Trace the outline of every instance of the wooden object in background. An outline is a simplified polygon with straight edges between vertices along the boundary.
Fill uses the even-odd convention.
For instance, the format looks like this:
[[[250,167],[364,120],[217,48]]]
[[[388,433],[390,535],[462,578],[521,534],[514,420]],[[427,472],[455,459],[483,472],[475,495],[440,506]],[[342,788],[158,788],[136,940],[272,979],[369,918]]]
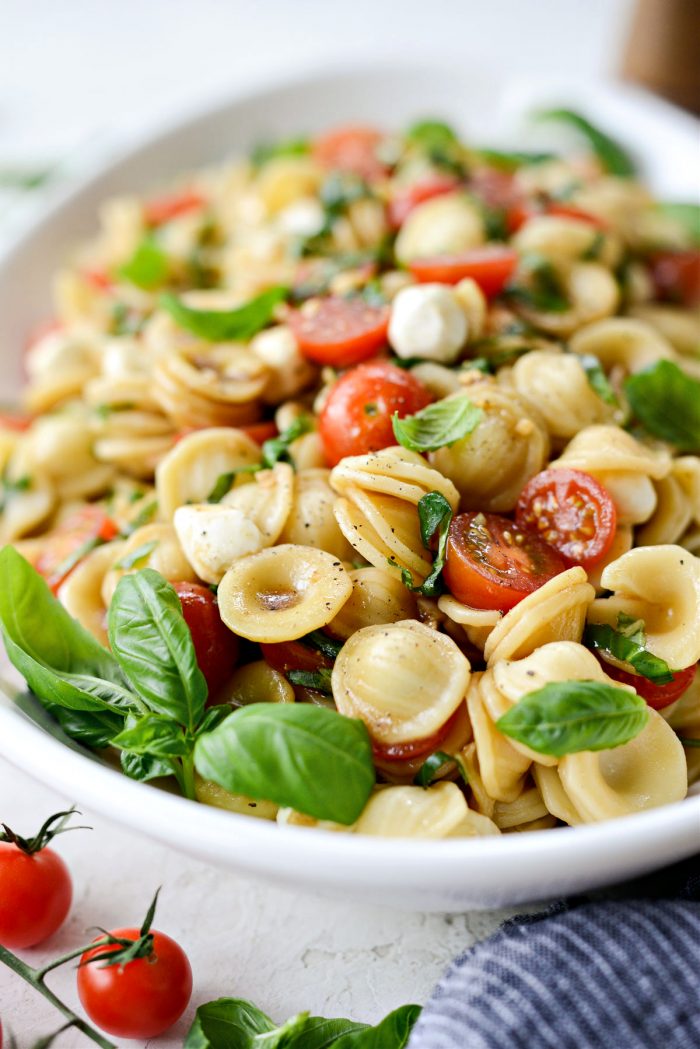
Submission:
[[[677,104],[700,115],[700,0],[637,0],[628,40],[623,56],[621,72],[624,78],[637,82]]]

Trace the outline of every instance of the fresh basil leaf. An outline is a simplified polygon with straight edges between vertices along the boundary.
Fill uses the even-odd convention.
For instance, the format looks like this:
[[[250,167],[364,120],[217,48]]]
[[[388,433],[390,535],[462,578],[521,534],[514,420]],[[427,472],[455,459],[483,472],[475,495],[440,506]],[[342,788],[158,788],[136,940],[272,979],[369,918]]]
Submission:
[[[540,121],[556,122],[569,125],[577,130],[584,136],[603,167],[610,174],[623,177],[635,176],[636,166],[630,154],[617,142],[594,125],[578,112],[565,108],[555,108],[536,113],[534,118]]]
[[[318,629],[300,638],[300,642],[305,645],[319,651],[325,656],[334,662],[343,647],[343,642],[334,639],[328,636]]]
[[[441,751],[436,751],[427,758],[418,770],[413,780],[414,784],[426,788],[434,782],[442,770],[447,766],[453,764],[455,760],[454,756]]]
[[[678,735],[678,739],[684,747],[695,748],[700,748],[700,738],[692,738]]]
[[[137,247],[130,260],[119,268],[118,275],[129,282],[144,290],[151,291],[163,285],[167,279],[169,270],[168,257],[152,236],[143,239]]]
[[[55,579],[61,579],[69,573],[82,560],[93,550],[100,546],[105,544],[106,540],[97,534],[88,538],[75,550],[60,562],[54,570],[53,575]]]
[[[310,140],[300,138],[268,143],[261,143],[254,147],[250,155],[251,163],[256,167],[260,167],[277,157],[300,156],[307,155],[310,151]]]
[[[451,507],[447,500],[441,493],[434,491],[425,495],[419,500],[418,509],[421,537],[425,547],[429,549],[434,535],[438,533],[438,546],[436,556],[433,563],[432,571],[418,590],[426,596],[434,596],[441,592],[442,588],[441,575],[445,563],[447,542],[450,524],[453,516]]]
[[[680,451],[696,454],[700,454],[700,382],[684,373],[678,365],[668,360],[659,360],[647,368],[628,377],[625,382],[625,391],[634,415],[649,433],[676,446]]]
[[[219,503],[230,490],[236,475],[236,471],[231,471],[220,474],[206,500],[209,503]]]
[[[164,293],[160,299],[160,304],[170,315],[178,326],[208,341],[244,341],[250,339],[261,330],[272,320],[275,308],[287,297],[288,289],[283,286],[274,286],[239,307],[224,311],[202,310],[187,306],[182,300],[172,293]]]
[[[598,229],[592,235],[591,241],[586,249],[581,253],[580,257],[582,261],[595,261],[599,259],[606,242],[606,235],[603,230]]]
[[[536,253],[531,253],[522,257],[520,263],[525,279],[524,283],[517,279],[506,286],[503,292],[505,297],[535,310],[545,312],[564,312],[570,309],[570,303],[558,273],[549,259]]]
[[[604,371],[598,358],[591,354],[581,354],[579,359],[590,386],[603,402],[614,407],[619,407],[619,400]]]
[[[458,137],[452,128],[444,122],[436,120],[427,119],[413,123],[405,133],[405,138],[411,143],[427,149],[437,146],[444,147],[458,143]]]
[[[102,749],[108,746],[111,740],[122,728],[124,724],[124,713],[105,710],[78,711],[64,707],[47,705],[47,710],[56,720],[65,734],[75,741],[85,746],[96,749]]]
[[[647,723],[649,715],[646,701],[634,693],[599,682],[589,681],[567,681],[547,684],[542,688],[527,694],[496,722],[497,729],[504,735],[526,745],[537,752],[557,756],[586,751],[596,751],[613,748],[627,743],[639,734]]]
[[[645,647],[645,638],[643,629],[632,634],[628,634],[607,624],[587,624],[584,634],[584,643],[596,650],[609,653],[616,659],[626,663],[638,674],[658,685],[673,682],[673,674],[665,661],[649,652]]]
[[[152,712],[171,718],[193,732],[202,715],[207,694],[206,681],[198,665],[191,634],[183,616],[180,602],[174,589],[160,574],[150,569],[143,569],[120,579],[111,602],[108,615],[108,630],[111,649],[133,687]]]
[[[331,1045],[333,1049],[406,1049],[413,1028],[421,1013],[421,1006],[411,1004],[402,1006],[390,1013],[377,1025],[373,1027],[347,1034]]]
[[[349,824],[357,819],[371,792],[375,779],[371,745],[365,724],[324,708],[305,704],[280,704],[258,703],[238,709],[211,732],[198,738],[195,747],[195,765],[200,774],[230,791],[288,806],[313,817]]]
[[[275,1025],[271,1019],[248,1000],[230,998],[221,998],[199,1006],[196,1012],[194,1021],[186,1037],[183,1049],[253,1049],[255,1036],[275,1030]]]
[[[668,217],[673,219],[683,226],[694,246],[700,246],[700,205],[693,203],[667,202],[658,204],[657,208]]]
[[[279,1027],[268,1033],[257,1035],[252,1044],[252,1049],[333,1049],[344,1041],[343,1036],[362,1032],[366,1029],[366,1025],[343,1019],[327,1019],[320,1017],[314,1017],[305,1012],[291,1018]],[[388,1044],[385,1049],[393,1049]]]
[[[480,159],[488,165],[508,172],[512,172],[524,166],[541,164],[548,161],[557,159],[557,155],[550,152],[518,151],[505,151],[488,148],[482,148],[477,151]]]
[[[121,535],[122,538],[127,538],[137,530],[147,524],[153,519],[158,507],[157,500],[150,500],[143,505],[134,519],[122,528]],[[141,497],[141,493],[136,491],[136,501]]]
[[[130,717],[124,729],[111,740],[112,745],[137,754],[168,758],[185,756],[191,752],[191,745],[185,738],[181,727],[169,718],[157,715],[149,714],[139,718]]]
[[[332,695],[331,682],[331,677],[332,673],[330,669],[321,667],[316,671],[292,670],[287,673],[287,677],[290,683],[301,686],[321,692],[328,696]]]
[[[472,433],[483,417],[483,411],[471,403],[467,396],[459,395],[432,403],[413,415],[400,418],[396,411],[392,418],[392,426],[397,442],[410,450],[418,452],[433,451],[443,447],[448,447]]]
[[[306,415],[300,415],[281,433],[276,437],[266,440],[262,446],[262,462],[265,467],[271,468],[278,462],[291,462],[291,457],[289,451],[290,445],[300,437],[310,432],[313,428],[312,419]]]
[[[141,544],[132,551],[115,562],[114,567],[118,569],[129,570],[137,566],[142,562],[146,561],[149,556],[155,549],[158,545],[158,540],[153,540]]]
[[[173,766],[168,760],[150,755],[138,754],[126,751],[122,751],[120,755],[121,766],[124,773],[131,778],[141,782],[145,782],[157,778],[167,777],[173,775]]]

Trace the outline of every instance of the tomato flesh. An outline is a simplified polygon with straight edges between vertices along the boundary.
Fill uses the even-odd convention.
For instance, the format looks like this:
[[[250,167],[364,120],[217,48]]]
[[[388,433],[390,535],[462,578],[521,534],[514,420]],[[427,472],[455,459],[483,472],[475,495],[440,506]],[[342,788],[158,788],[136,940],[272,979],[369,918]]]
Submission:
[[[319,650],[303,644],[299,640],[275,643],[261,643],[260,647],[263,658],[272,668],[285,675],[292,671],[316,672],[321,669],[331,667],[333,662]]]
[[[563,555],[569,565],[593,566],[602,560],[610,550],[616,534],[617,513],[613,500],[600,482],[583,471],[571,469],[548,469],[538,474],[530,480],[521,493],[516,507],[515,518],[519,527],[535,532]]]
[[[434,282],[454,284],[466,278],[471,278],[478,284],[486,296],[492,297],[500,293],[516,269],[518,259],[516,251],[506,246],[494,244],[458,254],[415,259],[409,262],[409,270],[419,283]]]
[[[72,883],[68,869],[61,857],[49,847],[28,856],[13,843],[0,841],[0,944],[11,949],[24,949],[42,943],[62,925],[69,911],[72,899]]]
[[[287,321],[295,337],[300,350],[308,359],[318,364],[339,367],[348,367],[374,356],[386,343],[390,312],[390,306],[374,306],[359,298],[347,299],[333,296],[327,298],[311,300],[302,310],[290,311]]]
[[[428,389],[408,372],[386,361],[364,363],[342,376],[331,389],[319,418],[319,432],[328,464],[334,466],[345,456],[366,454],[396,444],[391,421],[394,412],[398,412],[399,417],[413,414],[431,402],[433,398]]]
[[[700,303],[700,250],[658,252],[651,259],[652,278],[659,298],[686,306],[692,307]]]
[[[274,421],[271,420],[240,427],[243,432],[261,446],[266,440],[271,439],[277,436],[279,432],[277,426]]]
[[[98,951],[106,951],[110,948],[89,949],[82,955],[77,974],[77,987],[81,1003],[91,1020],[104,1031],[117,1037],[145,1039],[155,1037],[167,1030],[180,1018],[190,1000],[192,989],[192,973],[188,959],[181,947],[167,935],[154,930],[153,952],[150,957],[138,958],[123,965],[103,966],[101,962],[86,964]],[[113,936],[135,940],[139,938],[139,930],[134,928],[123,928],[111,931]]]
[[[458,179],[454,176],[435,174],[398,189],[390,201],[388,207],[388,216],[389,222],[393,229],[399,229],[410,213],[420,204],[435,197],[454,190],[460,184]]]
[[[373,755],[376,761],[393,762],[400,762],[412,760],[428,754],[437,749],[450,733],[460,714],[459,708],[435,733],[428,737],[416,740],[393,744],[385,744],[372,740]]]
[[[185,581],[179,581],[172,584],[180,600],[185,621],[191,633],[198,664],[207,682],[211,701],[233,672],[238,658],[239,644],[237,636],[228,629],[221,619],[216,598],[210,589],[202,585]]]
[[[377,156],[377,148],[384,137],[383,133],[376,128],[360,125],[350,125],[334,129],[318,137],[313,144],[311,153],[318,164],[327,169],[354,173],[365,179],[372,179],[384,175],[387,169]]]
[[[85,269],[81,271],[81,275],[86,282],[92,286],[95,290],[104,292],[110,290],[113,285],[112,279],[104,269],[92,268],[94,269]]]
[[[198,192],[191,190],[184,190],[180,192],[156,198],[144,204],[144,220],[149,227],[156,227],[165,223],[174,218],[192,211],[201,209],[206,203],[205,198]]]
[[[656,710],[661,710],[675,702],[690,686],[694,678],[698,664],[673,672],[673,680],[664,684],[657,684],[647,678],[632,671],[627,671],[615,664],[608,661],[605,657],[605,653],[595,650],[595,654],[598,658],[608,676],[621,683],[631,685],[650,707]]]
[[[118,535],[118,527],[100,506],[87,505],[73,514],[56,529],[45,537],[41,551],[34,566],[46,580],[53,593],[57,593],[60,587],[83,558],[75,559],[75,555],[85,546],[85,557],[93,547],[112,540]]]
[[[444,580],[452,594],[460,601],[475,608],[507,611],[550,579],[566,569],[566,564],[560,553],[535,534],[525,531],[508,519],[495,514],[468,512],[456,516],[451,523],[448,535]]]

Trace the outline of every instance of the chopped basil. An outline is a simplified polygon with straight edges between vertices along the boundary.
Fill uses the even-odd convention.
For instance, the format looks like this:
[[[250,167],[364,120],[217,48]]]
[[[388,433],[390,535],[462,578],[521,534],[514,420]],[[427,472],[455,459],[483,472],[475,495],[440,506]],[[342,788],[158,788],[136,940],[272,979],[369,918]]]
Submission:
[[[630,154],[617,142],[590,122],[582,115],[572,110],[564,108],[549,109],[535,114],[537,120],[566,124],[574,128],[584,136],[603,167],[610,174],[623,177],[632,177],[636,171],[636,166]]]
[[[685,737],[678,734],[678,739],[684,747],[695,748],[700,748],[700,738],[695,738]]]
[[[315,671],[292,670],[287,673],[288,680],[293,684],[305,687],[322,693],[326,695],[332,695],[331,682],[331,671],[327,668],[320,668]]]
[[[681,451],[693,454],[700,454],[700,382],[690,377],[676,364],[668,360],[659,360],[647,368],[628,377],[625,382],[625,391],[634,415],[650,434],[674,445]]]
[[[291,457],[289,451],[291,445],[300,437],[310,432],[313,427],[311,418],[306,415],[300,415],[291,423],[289,427],[276,437],[266,440],[262,446],[262,462],[265,467],[271,468],[278,462],[284,462],[291,463]]]
[[[160,299],[160,304],[170,315],[178,326],[208,341],[241,341],[250,339],[262,329],[272,320],[275,308],[288,296],[288,289],[283,286],[274,286],[237,308],[221,311],[197,309],[186,305],[182,300],[172,293],[164,293]]]
[[[413,415],[400,418],[396,411],[391,419],[394,435],[398,443],[412,451],[420,452],[433,451],[443,447],[448,447],[472,433],[483,417],[483,411],[471,403],[466,395],[460,395],[433,403]]]
[[[98,547],[105,544],[106,540],[99,535],[95,535],[88,538],[56,567],[52,573],[55,579],[59,579],[68,574],[88,554]]]
[[[607,404],[615,407],[619,407],[619,400],[604,371],[598,358],[591,354],[579,355],[579,360],[588,380],[589,384],[595,393]]]
[[[310,151],[310,140],[299,138],[279,141],[272,143],[261,143],[254,147],[250,155],[251,164],[259,168],[271,160],[279,157],[300,156],[307,155]]]
[[[158,540],[152,540],[139,545],[138,547],[115,562],[113,567],[118,569],[129,570],[140,565],[141,563],[146,561],[149,556],[158,545]]]
[[[438,533],[438,542],[437,551],[431,572],[422,584],[418,586],[414,585],[412,573],[409,569],[400,566],[393,556],[387,559],[391,567],[400,567],[402,582],[408,589],[426,596],[436,596],[442,592],[443,587],[441,575],[445,562],[448,533],[453,514],[451,507],[446,498],[440,492],[432,491],[423,496],[418,503],[419,522],[422,541],[426,549],[430,549],[434,535]]]
[[[207,503],[219,503],[230,490],[236,475],[235,470],[220,474],[206,500]]]
[[[0,479],[0,513],[4,512],[7,505],[14,495],[30,490],[32,482],[30,477],[26,475],[16,479],[11,479],[8,475],[6,468]]]
[[[167,256],[151,235],[143,239],[136,249],[130,260],[119,268],[118,275],[129,282],[144,290],[151,291],[163,285],[167,279],[169,268]]]
[[[657,208],[665,215],[677,221],[685,230],[694,246],[700,246],[700,205],[693,203],[667,202],[658,204]]]
[[[595,261],[599,259],[606,242],[606,236],[603,230],[596,230],[593,235],[590,243],[580,257],[582,261]]]
[[[645,646],[644,622],[620,614],[618,618],[617,629],[607,624],[588,624],[584,634],[584,642],[594,649],[608,653],[616,659],[628,664],[638,674],[658,685],[673,682],[673,674],[665,661],[649,652]]]
[[[301,643],[319,651],[328,658],[335,661],[343,646],[343,642],[336,640],[317,630],[315,630],[300,639]]]
[[[434,782],[448,765],[456,765],[465,783],[468,783],[468,775],[462,761],[455,755],[448,754],[442,751],[436,751],[430,755],[420,767],[413,780],[414,784],[426,788]]]
[[[540,164],[552,160],[557,159],[556,154],[549,152],[519,151],[505,151],[487,148],[477,150],[480,159],[488,165],[508,172],[512,172],[523,166]]]
[[[157,499],[146,501],[132,521],[131,521],[122,528],[121,537],[127,538],[137,530],[150,522],[157,511],[158,507]],[[141,496],[141,492],[135,492],[133,502],[137,501]]]
[[[319,230],[309,236],[301,238],[297,246],[297,251],[301,256],[322,255],[333,246],[327,242],[336,222],[354,202],[373,196],[367,183],[357,175],[346,172],[334,172],[325,179],[320,188],[319,195],[323,211],[323,221]]]
[[[524,272],[525,282],[515,281],[506,286],[503,292],[504,296],[537,311],[550,312],[565,312],[570,309],[570,303],[558,273],[549,259],[535,253],[524,255],[521,261],[521,268]]]
[[[434,167],[444,170],[461,178],[466,174],[465,170],[460,142],[454,131],[444,122],[433,120],[425,120],[414,123],[407,131],[405,137],[407,142],[424,153]]]
[[[635,693],[594,681],[565,681],[547,684],[542,688],[527,694],[495,722],[498,731],[540,753],[559,757],[584,751],[596,751],[613,748],[627,743],[640,733],[648,721],[649,713],[646,701]]]

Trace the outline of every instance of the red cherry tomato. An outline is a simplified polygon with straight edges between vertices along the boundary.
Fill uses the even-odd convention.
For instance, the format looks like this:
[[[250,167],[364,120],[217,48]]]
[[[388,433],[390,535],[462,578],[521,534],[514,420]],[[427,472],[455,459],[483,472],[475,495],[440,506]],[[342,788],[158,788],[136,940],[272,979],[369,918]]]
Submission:
[[[34,419],[31,415],[24,413],[9,411],[0,411],[0,429],[7,429],[19,432],[26,431],[31,425]]]
[[[514,272],[518,261],[517,253],[507,246],[494,244],[459,254],[416,259],[409,262],[409,269],[418,282],[434,282],[454,284],[465,278],[472,278],[487,296],[491,297],[496,295],[501,291]]]
[[[432,397],[428,389],[408,372],[386,361],[377,361],[363,364],[343,375],[331,389],[319,418],[319,431],[328,465],[335,465],[345,456],[366,454],[396,444],[391,421],[395,411],[401,417],[413,414],[431,402]]]
[[[198,192],[191,190],[184,190],[173,194],[156,198],[144,204],[144,220],[149,227],[156,227],[165,223],[174,218],[192,211],[201,209],[206,203],[206,199]]]
[[[399,228],[413,209],[422,203],[435,197],[454,190],[459,184],[459,180],[455,176],[435,174],[399,188],[388,204],[388,216],[390,225],[395,229]]]
[[[184,618],[191,632],[198,664],[207,682],[210,698],[213,698],[233,672],[238,658],[239,644],[237,636],[230,631],[223,622],[220,616],[216,599],[212,591],[205,586],[185,581],[180,581],[172,584],[180,600]]]
[[[89,949],[82,955],[77,974],[77,984],[80,1001],[91,1020],[104,1031],[117,1037],[145,1039],[156,1037],[172,1026],[183,1013],[190,999],[192,990],[192,974],[188,959],[181,947],[167,935],[154,930],[153,951],[150,957],[137,958],[122,965],[105,966],[100,961],[84,964],[99,951],[104,952],[110,948]],[[113,936],[138,940],[140,930],[133,928],[124,928],[112,931]]]
[[[62,925],[70,908],[72,897],[72,882],[66,865],[59,855],[48,847],[29,855],[12,842],[0,842],[0,944],[11,949],[23,949],[42,943]]]
[[[656,684],[643,676],[630,671],[626,671],[606,659],[604,652],[594,651],[607,674],[616,681],[633,686],[642,699],[643,697],[649,706],[656,710],[660,710],[674,703],[689,687],[693,680],[698,664],[673,672],[673,680],[664,684]]]
[[[54,594],[82,559],[74,556],[85,546],[85,557],[95,545],[115,539],[119,531],[117,526],[101,507],[94,505],[87,505],[69,516],[60,526],[44,538],[42,547],[35,564],[36,569],[43,575]]]
[[[379,178],[385,173],[386,169],[377,156],[377,147],[385,136],[375,128],[357,125],[351,125],[334,129],[318,137],[313,143],[312,152],[314,158],[323,168],[354,173],[365,179]]]
[[[602,218],[584,210],[570,205],[549,202],[539,205],[533,202],[521,201],[513,204],[507,209],[506,221],[509,232],[515,233],[529,220],[540,215],[548,215],[574,219],[588,224],[601,230],[608,229],[608,225]]]
[[[446,562],[443,574],[446,585],[458,600],[475,608],[507,611],[567,567],[558,551],[531,532],[524,531],[507,518],[498,515],[467,512],[456,516],[451,523],[448,535]]]
[[[81,271],[81,275],[85,281],[98,291],[109,291],[114,283],[110,277],[104,269],[92,268],[94,269],[85,269]]]
[[[546,206],[546,214],[549,215],[574,219],[588,224],[600,229],[609,229],[608,224],[605,220],[598,216],[589,212],[571,205],[562,204],[555,202],[549,202]]]
[[[659,298],[690,307],[700,304],[700,250],[658,252],[651,259],[652,278]]]
[[[277,643],[264,643],[260,645],[262,656],[272,668],[284,674],[294,671],[314,672],[332,666],[332,661],[320,651],[297,641],[289,641]]]
[[[603,559],[610,549],[616,534],[617,512],[612,499],[604,487],[592,476],[580,470],[568,469],[548,469],[534,476],[521,492],[515,511],[515,520],[520,528],[534,532],[559,551],[570,565],[593,566]]]
[[[461,713],[458,709],[432,736],[403,743],[391,744],[385,744],[372,740],[372,747],[374,756],[376,761],[399,762],[413,760],[428,754],[437,749],[450,733]]]
[[[390,306],[373,306],[360,298],[330,297],[312,300],[304,309],[289,312],[287,321],[304,356],[318,364],[342,368],[351,366],[375,355],[386,343],[390,312]]]
[[[244,433],[257,443],[261,445],[267,440],[276,437],[279,432],[277,427],[274,421],[265,421],[240,427]]]

